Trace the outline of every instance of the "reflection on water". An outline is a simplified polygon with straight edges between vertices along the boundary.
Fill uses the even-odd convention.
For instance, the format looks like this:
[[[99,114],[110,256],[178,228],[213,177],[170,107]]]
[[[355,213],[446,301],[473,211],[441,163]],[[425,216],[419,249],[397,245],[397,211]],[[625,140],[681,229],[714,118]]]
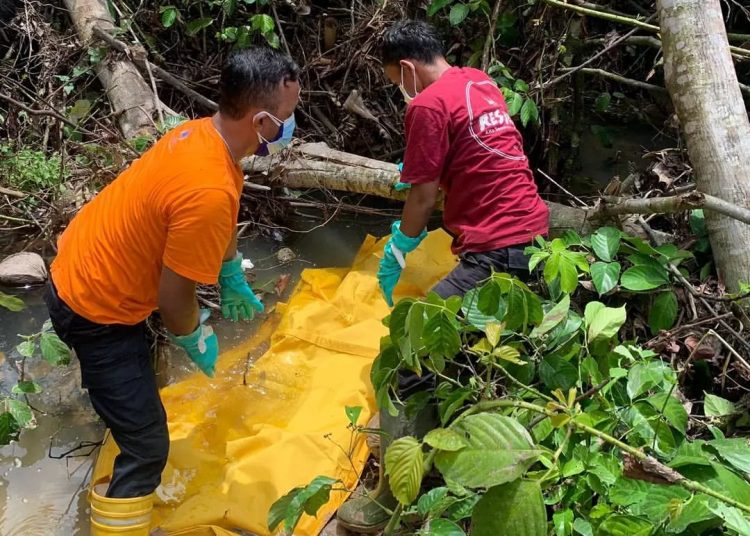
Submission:
[[[104,429],[90,406],[86,393],[80,389],[80,378],[76,361],[66,368],[56,368],[38,360],[30,360],[26,365],[27,374],[42,385],[44,393],[30,397],[32,404],[47,414],[37,416],[38,428],[22,433],[20,442],[0,448],[0,536],[84,536],[89,535],[87,489],[93,455],[57,459],[49,455],[58,456],[85,442],[101,441]],[[292,263],[281,264],[274,254],[283,244],[269,240],[243,240],[239,249],[256,265],[254,289],[268,291],[265,298],[267,311],[272,309],[279,298],[272,291],[280,275],[290,274],[290,282],[281,299],[289,297],[303,269],[319,266],[349,266],[366,234],[386,234],[390,223],[382,217],[368,221],[337,221],[310,233],[289,233],[283,246],[291,248],[298,257]],[[0,308],[0,392],[8,392],[18,379],[16,370],[9,361],[20,359],[14,347],[19,342],[17,335],[38,332],[46,317],[40,288],[12,292],[21,295],[29,307],[21,313],[13,313]],[[220,348],[229,349],[253,335],[262,322],[262,317],[250,323],[233,323],[220,320],[220,313],[214,312],[211,321],[220,339]],[[167,366],[161,373],[163,382],[170,385],[197,370],[182,352],[168,350]],[[252,363],[263,354],[265,348],[257,348],[249,356],[246,364],[238,364],[236,371],[238,378],[246,378],[248,389],[262,396],[265,382],[273,380],[254,371]],[[157,491],[162,501],[178,503],[191,474],[174,474]],[[86,454],[90,448],[72,454]]]

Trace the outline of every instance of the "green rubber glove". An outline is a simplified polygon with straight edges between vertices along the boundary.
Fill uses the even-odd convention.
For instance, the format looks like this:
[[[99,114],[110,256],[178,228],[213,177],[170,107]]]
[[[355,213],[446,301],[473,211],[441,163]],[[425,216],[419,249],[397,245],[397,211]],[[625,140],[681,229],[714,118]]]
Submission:
[[[256,311],[260,313],[264,312],[264,305],[256,296],[246,279],[241,265],[243,258],[239,252],[236,257],[222,264],[219,279],[222,313],[224,317],[235,321],[252,319]]]
[[[394,183],[393,188],[393,189],[397,191],[401,191],[406,190],[411,188],[411,184],[407,183],[400,182],[400,176],[399,179]],[[399,162],[398,167],[399,172],[400,174],[403,170],[403,162]]]
[[[393,222],[391,229],[392,233],[390,238],[384,248],[384,255],[380,262],[377,275],[380,287],[387,304],[392,307],[393,303],[392,295],[395,287],[405,266],[405,255],[418,247],[418,246],[427,235],[427,231],[423,230],[419,236],[415,237],[409,237],[403,234],[400,230],[401,220]]]
[[[201,370],[205,374],[210,377],[214,377],[215,367],[218,356],[218,340],[212,328],[204,323],[210,315],[209,310],[201,309],[199,320],[199,324],[195,331],[187,335],[180,336],[169,334],[170,340],[185,350],[189,357]]]

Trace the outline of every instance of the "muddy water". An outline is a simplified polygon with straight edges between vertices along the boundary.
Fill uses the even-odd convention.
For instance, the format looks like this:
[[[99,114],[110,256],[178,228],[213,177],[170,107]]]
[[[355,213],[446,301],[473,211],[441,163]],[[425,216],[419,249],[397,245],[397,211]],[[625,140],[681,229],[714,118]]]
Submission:
[[[37,428],[23,432],[19,441],[0,449],[0,536],[85,536],[89,534],[88,525],[87,485],[96,449],[85,446],[101,440],[104,429],[91,407],[85,392],[80,387],[80,375],[75,361],[68,367],[56,368],[38,360],[29,360],[26,365],[27,379],[32,378],[42,385],[44,393],[31,396],[32,405],[41,411],[37,414]],[[367,233],[384,235],[390,222],[384,218],[341,220],[307,233],[287,232],[283,243],[269,239],[245,240],[240,245],[243,255],[255,264],[256,288],[272,291],[265,298],[267,308],[272,308],[278,299],[272,290],[282,275],[290,275],[289,283],[281,299],[288,297],[304,268],[350,265],[359,246]],[[18,378],[14,363],[20,358],[14,347],[19,342],[17,335],[38,332],[47,317],[39,288],[18,292],[27,303],[27,309],[17,314],[0,309],[0,392],[8,393]],[[220,346],[226,349],[249,337],[263,320],[235,324],[221,320],[214,313],[212,323],[220,339]],[[181,352],[169,357],[161,381],[171,383],[196,370]],[[282,247],[288,247],[297,255],[294,261],[284,264],[277,259],[276,252]],[[312,228],[316,223],[297,222],[296,229]]]

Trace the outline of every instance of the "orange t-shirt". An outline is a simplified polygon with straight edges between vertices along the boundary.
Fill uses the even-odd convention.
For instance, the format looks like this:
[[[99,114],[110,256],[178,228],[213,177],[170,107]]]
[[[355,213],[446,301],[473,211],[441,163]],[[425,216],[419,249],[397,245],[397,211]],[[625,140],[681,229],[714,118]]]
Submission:
[[[168,133],[101,192],[79,212],[59,239],[58,254],[51,267],[51,273],[59,295],[74,312],[93,322],[104,324],[135,324],[145,319],[157,308],[159,280],[164,265],[180,275],[202,284],[216,284],[222,262],[236,226],[243,175],[209,118],[186,122]]]

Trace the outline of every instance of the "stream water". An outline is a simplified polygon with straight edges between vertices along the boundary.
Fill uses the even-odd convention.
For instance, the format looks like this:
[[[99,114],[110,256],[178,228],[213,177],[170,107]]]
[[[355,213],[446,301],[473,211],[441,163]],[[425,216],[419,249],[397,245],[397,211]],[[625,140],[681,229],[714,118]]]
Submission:
[[[32,403],[39,411],[37,428],[23,432],[19,441],[0,449],[0,536],[84,536],[89,534],[86,489],[95,451],[84,445],[101,441],[103,429],[81,386],[76,362],[67,367],[56,368],[36,359],[26,363],[27,374],[43,385],[44,393],[32,396]],[[290,274],[290,279],[282,300],[292,291],[303,269],[318,266],[349,266],[366,234],[385,235],[391,222],[386,218],[359,218],[353,219],[340,218],[309,232],[288,232],[283,243],[268,239],[245,240],[239,245],[245,256],[255,262],[256,289],[272,290],[281,275]],[[612,147],[605,147],[595,136],[587,134],[581,142],[588,149],[581,152],[583,168],[580,173],[601,188],[615,175],[626,176],[631,162],[642,167],[642,147],[663,147],[664,140],[656,140],[652,128],[624,126],[609,129]],[[19,292],[28,305],[23,312],[13,314],[0,308],[0,392],[8,392],[17,380],[16,368],[9,363],[20,358],[14,347],[19,341],[17,334],[37,333],[47,317],[39,288]],[[211,322],[219,335],[221,348],[227,349],[250,336],[263,320],[235,324],[219,320],[215,314]],[[168,365],[161,373],[161,381],[169,384],[196,370],[183,354],[178,354],[167,358]],[[282,247],[289,247],[296,255],[296,260],[282,265],[275,254]],[[277,299],[271,291],[266,298],[266,307],[271,308]],[[314,228],[318,223],[297,222],[297,229]]]

